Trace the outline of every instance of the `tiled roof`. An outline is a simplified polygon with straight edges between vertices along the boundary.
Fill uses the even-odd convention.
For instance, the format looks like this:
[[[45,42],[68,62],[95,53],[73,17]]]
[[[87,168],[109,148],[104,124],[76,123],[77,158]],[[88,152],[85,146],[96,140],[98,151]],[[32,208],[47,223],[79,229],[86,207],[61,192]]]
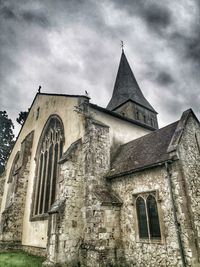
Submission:
[[[162,128],[144,136],[134,140],[121,146],[117,152],[111,164],[111,169],[108,177],[113,177],[118,176],[123,173],[128,173],[132,171],[135,171],[148,166],[152,166],[159,163],[163,162],[169,159],[169,154],[167,150],[177,126],[178,122],[175,122],[163,128]]]
[[[122,201],[116,196],[114,192],[113,192],[107,188],[100,186],[96,186],[95,191],[94,190],[95,195],[99,201],[100,201],[102,205],[111,205],[118,206],[122,205]]]

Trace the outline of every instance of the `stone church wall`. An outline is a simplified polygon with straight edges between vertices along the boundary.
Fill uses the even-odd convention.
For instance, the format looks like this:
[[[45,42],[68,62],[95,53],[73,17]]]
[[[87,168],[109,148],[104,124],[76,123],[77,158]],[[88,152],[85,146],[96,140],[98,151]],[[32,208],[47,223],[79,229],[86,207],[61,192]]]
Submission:
[[[200,129],[199,124],[191,115],[188,119],[187,124],[182,135],[178,151],[179,151],[180,163],[179,167],[181,174],[182,183],[183,185],[182,190],[184,193],[185,197],[183,200],[183,208],[181,212],[188,213],[187,222],[187,230],[188,242],[190,249],[186,249],[186,253],[192,257],[192,262],[194,266],[199,266],[200,262],[198,259],[200,256],[200,252],[199,248],[200,242]]]
[[[91,115],[97,120],[109,126],[109,135],[110,143],[111,151],[110,149],[111,155],[111,159],[121,144],[123,144],[140,137],[151,132],[151,130],[145,128],[140,126],[138,126],[133,123],[112,116],[95,109],[91,108],[90,109]]]
[[[3,172],[0,176],[0,206],[1,208],[2,201],[4,190],[5,182],[6,178],[6,174],[4,170],[4,174]]]
[[[167,173],[164,166],[154,168],[127,176],[113,179],[111,182],[112,188],[121,198],[123,202],[121,209],[121,216],[120,218],[122,234],[122,242],[124,249],[126,259],[130,266],[146,267],[155,266],[181,266],[181,261],[174,222],[172,208],[168,186],[167,177]],[[139,239],[136,210],[135,201],[135,196],[145,194],[152,191],[156,191],[159,217],[161,232],[161,240],[143,241]]]
[[[120,210],[118,200],[113,196],[116,202],[113,206],[111,202],[101,203],[105,200],[104,195],[110,200],[110,193],[106,187],[104,175],[108,171],[110,162],[109,154],[110,148],[109,131],[109,127],[92,119],[86,120],[86,131],[84,137],[78,140],[70,146],[60,161],[59,189],[57,205],[50,210],[48,237],[48,258],[47,262],[68,264],[70,267],[81,262],[81,266],[107,266],[106,263],[116,257],[116,242],[119,242],[120,237],[119,218],[119,214]]]
[[[131,119],[135,118],[134,119],[155,128],[158,128],[157,118],[155,113],[147,109],[142,106],[137,104],[132,101],[128,101],[114,110],[116,112]]]
[[[17,161],[18,167],[17,172],[13,178],[14,181],[11,182],[15,184],[14,192],[10,192],[13,194],[13,199],[5,209],[1,217],[1,240],[5,242],[13,242],[13,243],[17,242],[21,243],[22,239],[23,226],[22,222],[23,222],[24,211],[26,196],[27,185],[28,177],[30,169],[30,164],[31,152],[33,137],[33,131],[25,138],[21,146],[20,155],[18,162]],[[7,195],[7,199],[12,196]],[[12,173],[12,168],[11,171]]]
[[[94,266],[108,266],[109,258],[114,258],[115,241],[119,238],[120,234],[119,223],[118,225],[119,207],[111,204],[112,203],[103,204],[104,200],[104,195],[109,195],[108,189],[106,187],[106,181],[104,177],[110,166],[110,148],[109,127],[101,122],[88,119],[86,126],[86,132],[83,141],[83,149],[85,157],[85,192],[86,196],[85,207],[85,228],[83,242],[80,251],[81,259],[81,266],[93,267]]]
[[[82,123],[77,115],[74,111],[74,106],[78,105],[78,99],[80,98],[74,97],[60,96],[48,95],[44,95],[40,94],[37,97],[29,115],[30,115],[30,121],[26,121],[28,129],[32,127],[35,129],[35,133],[33,145],[32,150],[32,157],[30,167],[30,172],[27,191],[28,196],[26,200],[25,209],[25,213],[23,223],[23,245],[28,246],[33,246],[37,247],[46,248],[47,242],[48,220],[44,220],[30,221],[30,214],[33,196],[33,190],[35,182],[35,178],[37,162],[36,153],[41,134],[45,124],[51,114],[55,114],[59,116],[63,122],[65,134],[65,141],[64,145],[63,150],[64,151],[76,140],[82,136]],[[37,114],[39,109],[39,117],[36,119]],[[27,130],[25,123],[24,130]]]
[[[84,191],[84,185],[83,176],[84,178],[82,147],[81,140],[77,140],[79,141],[71,145],[71,146],[61,160],[59,164],[60,173],[59,178],[59,188],[57,200],[55,204],[50,212],[49,220],[48,243],[47,249],[48,253],[48,261],[52,262],[67,263],[71,265],[77,264],[79,256],[79,247],[81,243],[83,236],[83,209],[85,192]]]

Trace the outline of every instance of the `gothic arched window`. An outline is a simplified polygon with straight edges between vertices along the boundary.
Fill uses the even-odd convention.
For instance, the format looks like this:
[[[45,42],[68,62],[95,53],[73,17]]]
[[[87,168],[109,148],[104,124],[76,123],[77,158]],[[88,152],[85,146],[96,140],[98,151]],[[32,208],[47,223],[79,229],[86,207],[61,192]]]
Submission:
[[[36,155],[37,165],[36,181],[34,193],[34,200],[32,214],[34,216],[40,216],[46,214],[55,200],[56,193],[57,171],[57,164],[62,154],[64,138],[64,130],[62,122],[58,116],[52,116],[48,120],[41,136]]]
[[[7,194],[5,207],[8,208],[14,201],[15,194],[17,185],[17,181],[18,177],[19,166],[20,152],[18,151],[13,161],[11,169],[9,174],[8,183],[8,189]]]
[[[157,205],[155,197],[151,195],[150,194],[147,198],[146,202],[147,204],[148,217],[149,221],[149,232],[150,238],[159,238],[161,237],[160,230],[160,226],[159,222],[158,213]]]
[[[156,199],[153,193],[144,193],[142,197],[138,196],[136,200],[136,209],[137,213],[138,225],[139,238],[142,239],[161,239],[161,235],[159,219]]]
[[[145,202],[143,198],[142,197],[138,197],[136,202],[137,214],[138,218],[138,222],[139,232],[140,238],[148,238],[148,233],[147,220],[146,211]]]

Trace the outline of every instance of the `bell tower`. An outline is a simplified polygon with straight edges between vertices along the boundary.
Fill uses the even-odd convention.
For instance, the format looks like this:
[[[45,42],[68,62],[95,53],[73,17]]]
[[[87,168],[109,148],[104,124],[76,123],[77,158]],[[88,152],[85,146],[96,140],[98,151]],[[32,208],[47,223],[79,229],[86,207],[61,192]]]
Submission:
[[[129,64],[123,49],[122,47],[122,52],[120,62],[116,79],[112,96],[110,101],[107,107],[107,109],[118,113],[124,116],[134,120],[139,121],[156,129],[158,129],[157,113],[144,96],[138,84]]]

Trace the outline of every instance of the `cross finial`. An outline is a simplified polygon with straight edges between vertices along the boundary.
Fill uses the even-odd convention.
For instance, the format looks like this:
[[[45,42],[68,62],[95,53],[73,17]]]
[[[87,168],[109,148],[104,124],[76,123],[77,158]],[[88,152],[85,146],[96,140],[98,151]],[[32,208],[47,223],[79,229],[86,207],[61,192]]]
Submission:
[[[123,52],[124,50],[124,43],[121,39],[121,46]]]

